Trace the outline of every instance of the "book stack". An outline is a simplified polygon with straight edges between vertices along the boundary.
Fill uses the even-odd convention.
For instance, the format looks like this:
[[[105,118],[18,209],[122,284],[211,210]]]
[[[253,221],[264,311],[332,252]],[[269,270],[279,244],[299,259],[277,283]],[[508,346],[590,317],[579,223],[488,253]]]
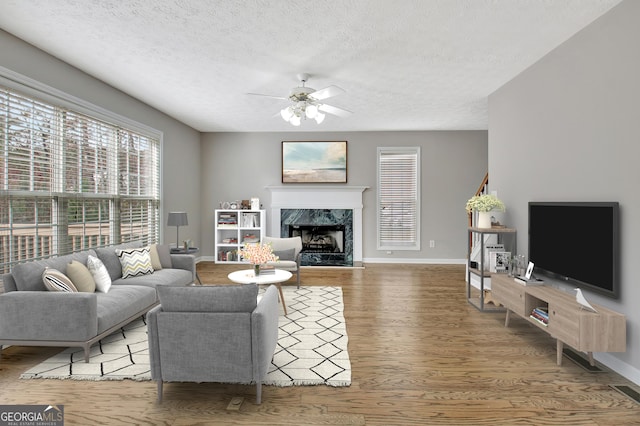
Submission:
[[[223,228],[227,227],[229,228],[233,228],[237,227],[237,216],[236,214],[228,213],[219,213],[218,218],[218,226],[219,228]]]
[[[275,273],[275,267],[271,266],[264,266],[264,265],[260,267],[260,275],[276,274]]]
[[[236,251],[230,251],[232,250],[226,251],[222,250],[218,252],[218,260],[221,261],[236,261],[238,260],[238,256]]]
[[[546,307],[535,307],[531,313],[530,318],[540,323],[545,326],[548,326],[549,315],[548,314],[548,308]]]
[[[254,234],[245,234],[243,237],[243,243],[258,243],[259,241],[259,237]]]

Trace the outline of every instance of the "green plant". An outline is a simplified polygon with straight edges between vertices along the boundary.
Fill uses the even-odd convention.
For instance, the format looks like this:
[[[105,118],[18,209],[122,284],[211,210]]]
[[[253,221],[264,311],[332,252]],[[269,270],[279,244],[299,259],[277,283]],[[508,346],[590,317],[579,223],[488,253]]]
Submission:
[[[505,207],[503,202],[499,200],[496,196],[489,194],[483,194],[485,195],[474,196],[468,200],[465,207],[467,212],[470,213],[473,211],[486,212],[491,211],[496,209],[498,210],[505,211]]]

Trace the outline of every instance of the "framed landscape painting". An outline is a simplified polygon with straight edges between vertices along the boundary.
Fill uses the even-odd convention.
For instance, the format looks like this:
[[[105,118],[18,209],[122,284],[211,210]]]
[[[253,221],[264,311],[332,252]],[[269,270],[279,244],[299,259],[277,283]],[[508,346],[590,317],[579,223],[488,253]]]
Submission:
[[[347,183],[347,141],[282,141],[282,183]]]

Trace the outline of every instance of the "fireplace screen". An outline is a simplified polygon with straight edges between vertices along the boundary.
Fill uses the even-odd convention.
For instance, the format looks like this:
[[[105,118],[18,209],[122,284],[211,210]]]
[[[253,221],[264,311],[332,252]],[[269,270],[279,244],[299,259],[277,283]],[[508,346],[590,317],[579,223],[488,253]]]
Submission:
[[[345,227],[342,225],[289,225],[289,237],[300,236],[302,241],[302,252],[313,253],[344,253],[344,241]]]

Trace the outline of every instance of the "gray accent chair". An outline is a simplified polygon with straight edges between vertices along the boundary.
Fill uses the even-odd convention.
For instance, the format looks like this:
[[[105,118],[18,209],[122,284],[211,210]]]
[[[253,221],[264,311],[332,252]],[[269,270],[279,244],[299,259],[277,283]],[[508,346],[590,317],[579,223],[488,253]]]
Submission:
[[[279,308],[277,287],[270,285],[257,303],[258,287],[254,284],[242,285],[230,285],[187,287],[158,287],[158,293],[161,304],[147,313],[151,372],[152,379],[157,381],[158,402],[162,402],[163,392],[163,382],[207,382],[256,384],[256,403],[261,404],[261,385],[269,369],[277,345]]]
[[[265,244],[271,244],[274,253],[280,257],[280,260],[276,262],[268,262],[268,264],[280,269],[288,271],[296,275],[297,283],[297,288],[300,288],[300,274],[302,243],[301,236],[285,238],[269,237],[265,236],[261,242]]]

